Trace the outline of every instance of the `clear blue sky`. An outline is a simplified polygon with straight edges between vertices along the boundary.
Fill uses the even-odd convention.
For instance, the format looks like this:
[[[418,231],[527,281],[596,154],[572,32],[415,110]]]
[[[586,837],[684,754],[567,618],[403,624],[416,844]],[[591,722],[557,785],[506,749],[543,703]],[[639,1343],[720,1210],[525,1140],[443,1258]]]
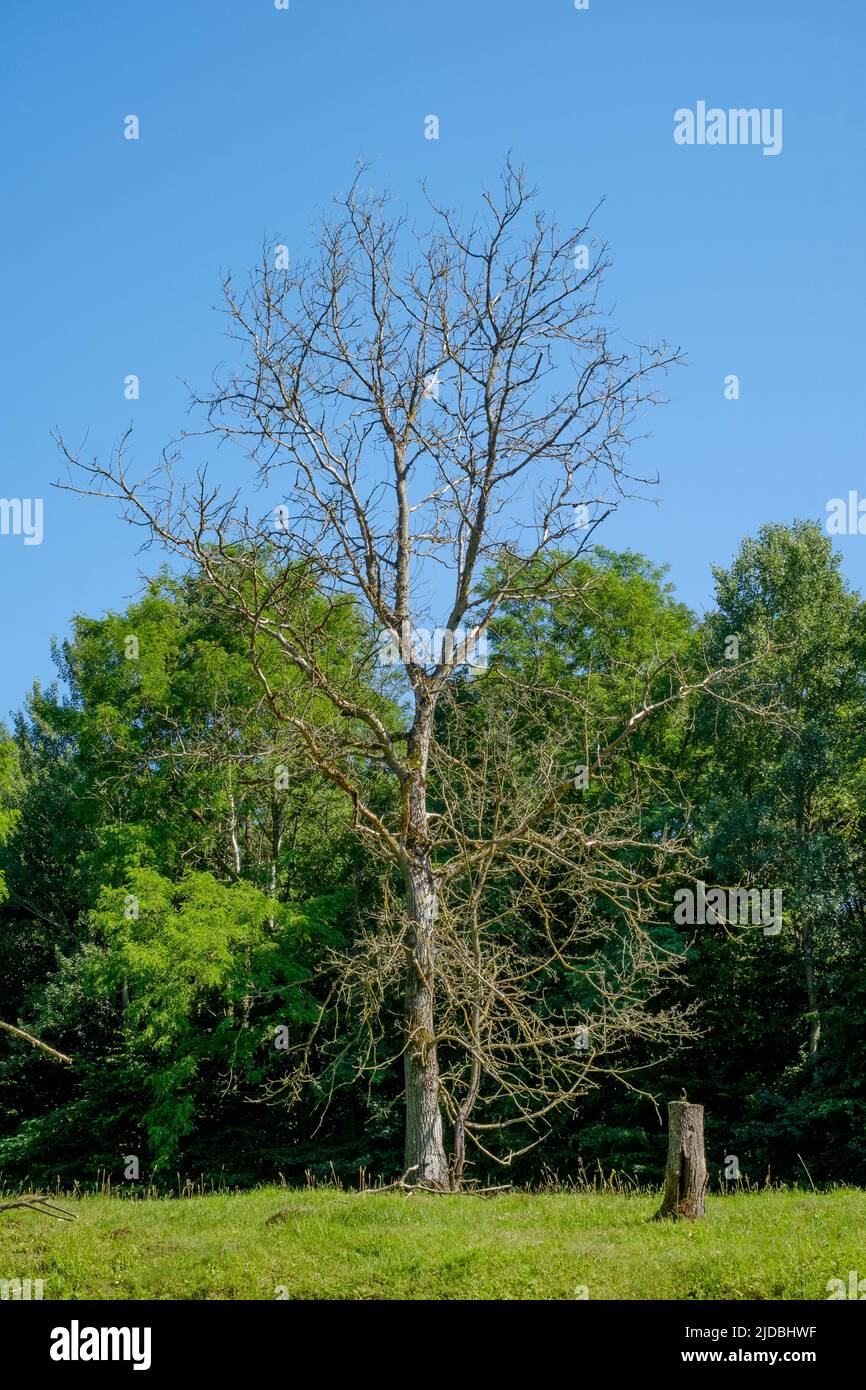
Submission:
[[[827,498],[866,488],[864,461],[864,65],[866,8],[861,0],[591,0],[588,12],[565,0],[291,0],[288,12],[265,0],[89,0],[46,5],[19,3],[4,7],[0,67],[3,140],[2,173],[3,366],[0,414],[0,497],[45,498],[44,543],[26,548],[20,537],[0,536],[0,719],[17,706],[34,677],[50,678],[49,639],[66,635],[70,615],[119,607],[138,589],[138,568],[154,568],[156,555],[135,556],[135,536],[105,505],[53,490],[62,470],[49,431],[102,453],[131,420],[142,467],[185,423],[184,377],[202,386],[229,350],[215,306],[224,270],[246,271],[267,231],[295,248],[305,245],[310,215],[347,184],[357,155],[375,159],[379,176],[411,207],[422,175],[442,199],[469,207],[510,148],[524,162],[548,209],[576,222],[605,194],[597,228],[610,242],[615,264],[608,284],[617,322],[634,340],[664,337],[686,349],[690,365],[669,382],[669,405],[653,414],[635,462],[662,475],[656,504],[631,503],[598,538],[669,562],[679,594],[698,609],[711,599],[710,563],[728,563],[741,538],[765,521],[824,516]],[[769,158],[757,147],[679,147],[673,141],[674,111],[703,101],[719,107],[783,108],[783,150]],[[866,535],[840,541],[852,583],[866,581]],[[722,383],[730,372],[740,377],[740,400],[726,401]],[[140,401],[122,397],[127,373],[141,376]],[[139,115],[141,140],[123,140],[123,119]],[[440,140],[424,140],[424,117],[440,117]]]

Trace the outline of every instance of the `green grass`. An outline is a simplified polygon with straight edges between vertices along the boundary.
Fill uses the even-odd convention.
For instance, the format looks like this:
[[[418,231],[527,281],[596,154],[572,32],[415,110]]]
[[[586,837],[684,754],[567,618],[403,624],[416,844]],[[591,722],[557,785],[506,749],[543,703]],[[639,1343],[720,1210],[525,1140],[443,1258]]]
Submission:
[[[96,1196],[61,1200],[79,1215],[74,1225],[22,1210],[0,1212],[0,1278],[42,1278],[45,1299],[275,1299],[282,1285],[291,1299],[573,1299],[584,1284],[590,1299],[827,1299],[826,1281],[857,1269],[866,1278],[866,1191],[844,1189],[824,1194],[776,1191],[708,1199],[706,1220],[698,1223],[652,1223],[657,1197],[602,1194],[507,1194],[489,1197],[414,1195],[269,1188],[243,1193],[138,1201]],[[285,1218],[267,1224],[277,1211]]]

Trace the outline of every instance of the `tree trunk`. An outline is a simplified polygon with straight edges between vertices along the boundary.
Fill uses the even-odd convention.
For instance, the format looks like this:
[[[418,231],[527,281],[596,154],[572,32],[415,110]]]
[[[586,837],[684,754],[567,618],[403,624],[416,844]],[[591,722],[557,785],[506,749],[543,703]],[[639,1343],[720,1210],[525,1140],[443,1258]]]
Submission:
[[[449,1173],[444,1147],[442,1119],[439,1098],[439,1077],[434,1024],[434,994],[436,886],[429,860],[412,861],[406,871],[409,921],[404,938],[406,958],[405,1013],[405,1050],[404,1059],[406,1107],[405,1166],[407,1181],[442,1190],[450,1188]]]
[[[810,1056],[814,1056],[818,1051],[821,1029],[819,1006],[814,967],[814,928],[812,923],[807,921],[803,927],[802,938],[802,948],[804,976],[809,1011],[808,1020],[808,1050]]]
[[[821,1029],[818,996],[816,984],[814,963],[814,922],[807,913],[802,919],[800,941],[805,985],[808,1004],[808,1050],[810,1057],[814,1057],[818,1051]],[[797,829],[801,838],[804,863],[807,855],[811,825],[811,799],[807,791],[803,798],[802,807],[797,817]]]
[[[282,844],[282,807],[272,790],[271,797],[271,860],[269,868],[269,894],[272,899],[276,901],[278,885],[278,868]],[[270,916],[267,920],[266,925],[268,931],[273,932],[276,926],[274,917]]]
[[[229,841],[231,853],[231,864],[235,877],[239,877],[241,873],[241,855],[237,832],[238,826],[235,800],[230,776],[229,774],[228,789],[229,817],[228,825]]]
[[[409,1182],[441,1190],[450,1189],[449,1170],[444,1148],[434,1010],[435,986],[437,887],[432,861],[427,811],[427,772],[435,703],[426,691],[415,689],[415,717],[407,742],[407,763],[411,771],[403,786],[402,856],[408,920],[405,932],[404,1062],[406,1121],[405,1144],[405,1173]]]
[[[708,1180],[704,1141],[704,1106],[689,1103],[684,1099],[668,1103],[669,1143],[662,1204],[655,1218],[702,1219],[705,1214],[704,1203]]]

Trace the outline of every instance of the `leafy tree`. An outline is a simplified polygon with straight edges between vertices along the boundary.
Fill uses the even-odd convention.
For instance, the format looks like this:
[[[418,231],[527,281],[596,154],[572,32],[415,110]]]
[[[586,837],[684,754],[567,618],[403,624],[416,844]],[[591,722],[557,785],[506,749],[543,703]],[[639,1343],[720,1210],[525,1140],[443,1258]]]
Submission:
[[[290,739],[268,735],[269,713],[235,630],[204,585],[159,576],[124,613],[75,621],[72,639],[55,654],[65,688],[33,689],[12,741],[2,744],[8,796],[18,801],[3,861],[10,886],[0,914],[6,1012],[26,1010],[43,1035],[61,1038],[77,1060],[69,1077],[37,1074],[25,1058],[0,1069],[6,1127],[5,1159],[16,1166],[112,1165],[131,1144],[157,1162],[176,1156],[203,1124],[205,1136],[286,1071],[286,1055],[261,1042],[269,1023],[297,1028],[305,979],[313,975],[374,882],[352,836],[343,803],[305,764],[299,770]],[[130,1021],[155,1006],[159,964],[173,959],[187,970],[187,985],[170,976],[179,1012],[158,1050],[149,1051]],[[147,915],[127,925],[150,943],[151,976],[133,976],[130,941],[105,929],[112,904],[133,899],[139,882],[150,884]],[[232,953],[231,972],[208,984],[209,952]],[[200,941],[206,915],[205,888],[212,894],[212,940]],[[220,1022],[210,1034],[200,1011],[217,1010]],[[265,914],[251,939],[252,903]],[[352,614],[344,614],[339,640],[349,640]],[[172,910],[156,911],[157,884]],[[90,1136],[91,1155],[81,1148],[81,1133]],[[170,956],[159,947],[171,938]]]
[[[247,882],[220,883],[209,873],[192,872],[176,884],[149,868],[132,871],[122,888],[104,888],[91,916],[97,950],[89,955],[88,988],[97,998],[120,992],[124,1001],[122,1024],[126,1050],[131,1066],[145,1076],[149,1102],[141,1119],[155,1167],[176,1160],[180,1141],[194,1128],[197,1108],[195,1081],[201,1068],[207,1064],[211,1086],[220,1074],[231,1087],[234,1077],[265,1079],[277,1057],[273,1028],[290,1030],[315,1018],[316,1004],[304,987],[309,971],[305,959],[312,936],[330,939],[339,902],[325,900],[299,908],[271,903],[261,891]]]
[[[718,610],[707,623],[708,638],[718,651],[730,634],[738,639],[741,653],[756,655],[749,680],[763,687],[771,719],[745,721],[731,718],[722,705],[715,713],[707,756],[702,815],[712,865],[727,883],[736,870],[763,885],[781,889],[789,935],[800,957],[806,1000],[809,1055],[817,1053],[821,1030],[821,977],[827,961],[838,952],[850,905],[858,890],[866,724],[864,720],[866,609],[840,577],[838,556],[817,525],[800,522],[793,527],[765,526],[756,540],[746,540],[729,572],[716,570]]]

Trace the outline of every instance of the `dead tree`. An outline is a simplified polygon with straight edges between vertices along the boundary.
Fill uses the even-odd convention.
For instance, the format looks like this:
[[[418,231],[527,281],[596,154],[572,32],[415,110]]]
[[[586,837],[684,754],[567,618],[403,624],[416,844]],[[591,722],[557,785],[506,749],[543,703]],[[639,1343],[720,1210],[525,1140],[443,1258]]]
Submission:
[[[642,408],[657,401],[656,382],[680,357],[663,343],[636,349],[619,344],[599,299],[607,253],[587,222],[565,234],[535,209],[523,173],[506,164],[499,193],[485,193],[481,214],[468,223],[431,202],[431,229],[412,233],[358,177],[332,218],[323,219],[312,259],[289,270],[268,247],[245,292],[224,284],[231,335],[240,341],[241,362],[197,403],[208,411],[203,433],[242,446],[277,506],[255,521],[248,497],[222,494],[201,466],[194,482],[181,481],[175,457],[141,480],[130,475],[127,437],[110,460],[83,461],[60,440],[67,458],[86,478],[65,485],[116,500],[151,541],[198,568],[245,632],[251,662],[273,714],[352,804],[355,827],[402,880],[402,899],[338,966],[332,1000],[359,1010],[378,1040],[383,1030],[371,1017],[386,998],[400,998],[400,1049],[405,1081],[405,1169],[422,1185],[447,1189],[462,1169],[467,1138],[484,1151],[499,1117],[477,1118],[484,1090],[512,1101],[511,1124],[532,1130],[556,1105],[572,1101],[625,1028],[652,1034],[645,982],[657,969],[645,928],[676,846],[668,839],[645,847],[650,869],[616,866],[619,851],[635,852],[634,821],[588,819],[575,809],[573,777],[548,758],[533,790],[515,801],[506,768],[491,766],[492,783],[433,806],[432,777],[438,768],[437,796],[458,794],[436,731],[437,715],[460,673],[479,669],[478,649],[503,603],[544,599],[562,546],[580,554],[603,516],[644,482],[628,470],[626,457]],[[610,1004],[589,1058],[573,1046],[574,1023],[565,1010],[540,1018],[535,1006],[550,968],[591,969],[596,956],[568,926],[560,942],[532,882],[555,861],[584,922],[593,886],[621,907],[622,943],[619,964],[600,972],[598,994]],[[718,673],[689,678],[669,666],[635,676],[635,708],[621,729],[606,734],[587,761],[599,777],[656,711],[708,689]],[[488,889],[506,884],[533,909],[540,949],[527,960],[497,929]],[[361,615],[368,637],[335,656],[323,633],[347,611]],[[395,789],[392,808],[368,797],[365,777],[376,767]],[[275,649],[295,679],[276,687],[267,648]],[[435,651],[419,636],[423,628],[445,634]],[[667,1038],[680,1026],[665,1013],[656,1033]],[[447,1162],[445,1120],[452,1124],[454,1161]],[[618,977],[630,1002],[617,1012]]]
[[[669,1143],[662,1203],[655,1219],[702,1219],[705,1214],[705,1197],[708,1181],[704,1139],[704,1108],[700,1105],[689,1103],[683,1090],[681,1100],[668,1103]]]

